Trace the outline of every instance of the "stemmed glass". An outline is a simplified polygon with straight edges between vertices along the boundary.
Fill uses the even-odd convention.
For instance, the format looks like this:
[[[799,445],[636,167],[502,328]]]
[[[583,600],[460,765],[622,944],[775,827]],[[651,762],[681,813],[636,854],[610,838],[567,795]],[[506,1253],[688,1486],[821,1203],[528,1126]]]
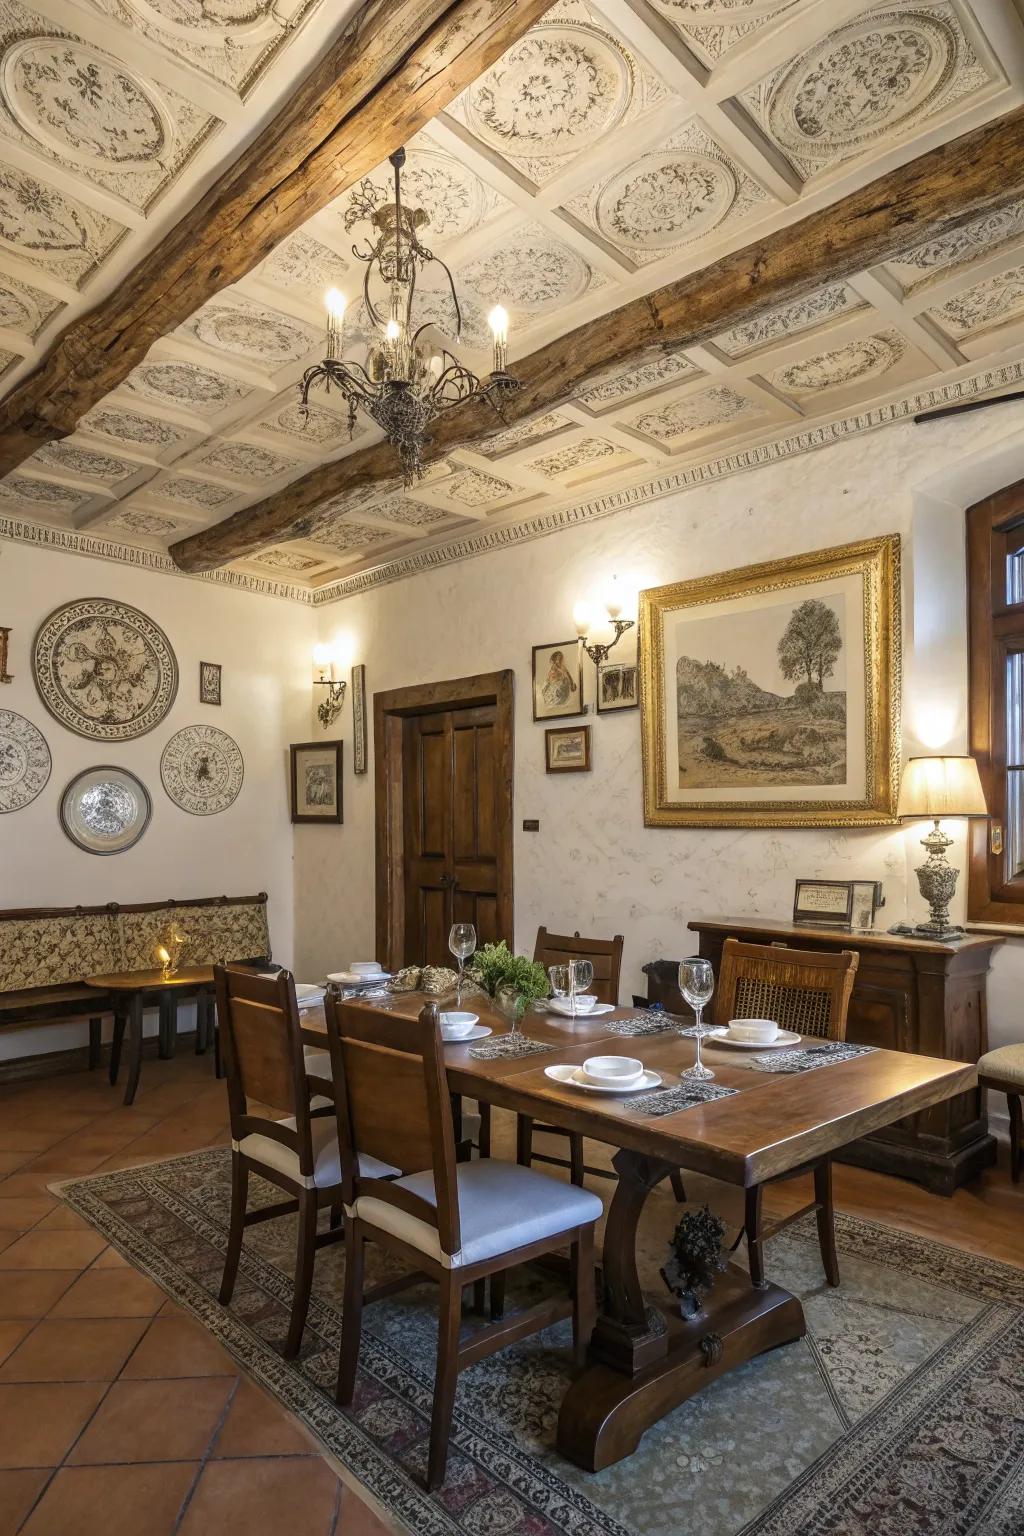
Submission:
[[[571,984],[569,967],[563,963],[549,966],[548,973],[553,995],[559,999],[564,999],[570,995]]]
[[[495,992],[494,1001],[499,1011],[511,1023],[507,1038],[517,1038],[520,1033],[519,1023],[520,1017],[520,998],[515,986],[507,982],[499,985]]]
[[[593,965],[589,960],[576,959],[569,962],[571,1011],[573,1020],[576,1020],[576,998],[578,993],[586,993],[593,979]]]
[[[474,954],[477,946],[477,937],[475,927],[469,923],[456,923],[451,926],[448,944],[449,950],[458,962],[458,978],[456,992],[456,1007],[461,1010],[461,1001],[464,967],[465,961]]]
[[[712,1032],[705,1029],[702,1021],[703,1009],[713,995],[715,983],[713,968],[708,960],[698,957],[690,957],[680,962],[678,977],[680,990],[685,1001],[695,1010],[695,1021],[696,1057],[694,1065],[680,1074],[685,1078],[711,1080],[715,1075],[701,1060],[702,1039]]]

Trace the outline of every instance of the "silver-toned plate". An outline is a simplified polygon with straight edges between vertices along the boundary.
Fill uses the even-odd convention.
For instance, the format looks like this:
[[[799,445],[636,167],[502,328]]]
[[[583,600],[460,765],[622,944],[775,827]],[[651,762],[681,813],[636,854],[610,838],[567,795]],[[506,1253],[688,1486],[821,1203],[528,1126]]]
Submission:
[[[61,825],[68,837],[83,850],[100,856],[124,852],[141,838],[149,823],[152,807],[150,795],[144,784],[130,771],[109,765],[100,765],[83,771],[70,781],[61,797],[60,812]]]

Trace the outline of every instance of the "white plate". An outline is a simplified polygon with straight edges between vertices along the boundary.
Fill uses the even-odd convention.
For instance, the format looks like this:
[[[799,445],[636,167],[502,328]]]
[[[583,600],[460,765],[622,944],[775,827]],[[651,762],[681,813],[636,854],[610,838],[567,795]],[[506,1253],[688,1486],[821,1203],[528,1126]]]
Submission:
[[[730,1036],[725,1027],[718,1027],[713,1032],[715,1044],[725,1044],[742,1049],[759,1050],[779,1048],[785,1046],[792,1046],[800,1043],[802,1037],[797,1033],[782,1029],[773,1041],[767,1042],[756,1042],[737,1039]]]
[[[321,986],[312,984],[296,984],[295,989],[297,1002],[300,1006],[305,1003],[310,1003],[322,1000],[325,995],[325,988]]]
[[[372,976],[353,973],[348,971],[333,973],[327,973],[327,980],[340,985],[349,986],[377,985],[392,978],[393,973],[382,971]]]
[[[581,1020],[615,1011],[615,1005],[598,1003],[588,1010],[578,1010],[575,1016],[577,1020]],[[570,1003],[561,999],[549,999],[547,1005],[549,1011],[568,1018],[573,1018]]]
[[[477,1024],[468,1034],[449,1038],[442,1034],[443,1044],[464,1044],[492,1035],[492,1029],[488,1026]]]
[[[617,1086],[605,1086],[590,1082],[577,1075],[582,1069],[575,1064],[547,1066],[544,1075],[561,1084],[577,1087],[589,1092],[619,1094],[639,1092],[660,1086],[662,1082],[660,1074],[650,1069],[646,1070],[638,1080],[627,1087]]]

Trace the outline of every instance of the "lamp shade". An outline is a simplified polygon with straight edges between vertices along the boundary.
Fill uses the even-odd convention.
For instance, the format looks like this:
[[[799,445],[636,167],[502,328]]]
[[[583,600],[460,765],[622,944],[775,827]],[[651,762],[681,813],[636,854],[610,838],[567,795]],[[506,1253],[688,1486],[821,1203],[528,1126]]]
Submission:
[[[971,756],[910,757],[903,771],[897,813],[901,819],[963,817],[984,816],[988,814],[977,765]]]

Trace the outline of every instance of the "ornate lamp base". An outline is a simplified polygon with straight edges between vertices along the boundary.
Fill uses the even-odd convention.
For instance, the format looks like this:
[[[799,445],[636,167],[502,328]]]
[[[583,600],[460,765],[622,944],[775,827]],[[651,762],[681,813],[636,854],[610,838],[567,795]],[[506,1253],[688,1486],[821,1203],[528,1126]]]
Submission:
[[[966,929],[950,923],[949,916],[949,904],[955,892],[959,871],[948,862],[946,851],[954,841],[942,832],[938,817],[932,829],[920,842],[928,852],[928,858],[916,871],[922,896],[929,906],[930,916],[927,922],[916,925],[907,923],[893,925],[888,932],[945,942],[965,937]]]

